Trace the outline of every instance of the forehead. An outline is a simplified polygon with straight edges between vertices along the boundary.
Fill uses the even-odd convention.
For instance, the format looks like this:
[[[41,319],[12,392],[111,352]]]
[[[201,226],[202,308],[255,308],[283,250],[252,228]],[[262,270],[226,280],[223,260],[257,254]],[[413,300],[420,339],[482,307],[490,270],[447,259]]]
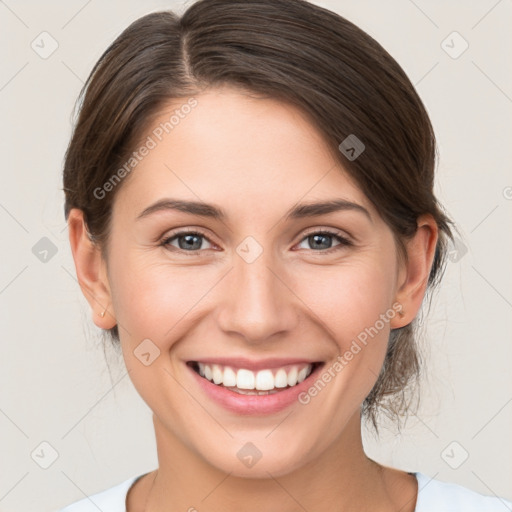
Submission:
[[[320,133],[301,111],[290,104],[271,98],[259,98],[248,92],[224,86],[187,98],[174,99],[161,108],[142,135],[140,145],[152,146],[137,164],[119,193],[119,200],[139,209],[165,195],[220,204],[229,213],[230,209],[259,211],[273,209],[280,213],[299,201],[338,197],[358,202],[371,210],[372,206],[358,186],[348,175]]]

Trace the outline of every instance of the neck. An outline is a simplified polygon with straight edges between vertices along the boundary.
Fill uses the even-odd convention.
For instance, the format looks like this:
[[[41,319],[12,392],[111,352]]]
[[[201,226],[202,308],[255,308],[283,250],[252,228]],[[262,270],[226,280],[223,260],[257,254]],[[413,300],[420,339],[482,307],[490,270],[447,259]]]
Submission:
[[[244,512],[258,512],[262,510],[278,510],[282,512],[295,512],[299,510],[313,510],[317,512],[378,510],[385,512],[399,509],[403,512],[413,512],[418,487],[415,478],[402,472],[381,466],[365,456],[362,443],[359,413],[348,422],[342,434],[320,457],[292,472],[278,477],[269,474],[269,478],[241,478],[221,471],[211,465],[177,438],[154,416],[159,466],[146,503],[145,512],[201,511],[206,509],[211,512],[229,512],[239,510],[242,503]]]

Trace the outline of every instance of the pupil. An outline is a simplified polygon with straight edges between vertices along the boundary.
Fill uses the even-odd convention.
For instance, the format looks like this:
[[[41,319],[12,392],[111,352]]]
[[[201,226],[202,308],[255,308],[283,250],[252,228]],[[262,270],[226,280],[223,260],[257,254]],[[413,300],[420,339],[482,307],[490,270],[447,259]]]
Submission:
[[[315,235],[310,236],[310,240],[314,240],[313,246],[322,246],[321,241],[321,239],[326,240],[326,239],[330,239],[330,236],[326,235],[319,234],[315,234]],[[325,246],[321,248],[331,248],[331,243],[327,243],[322,245]],[[320,243],[316,243],[319,242],[320,240]]]
[[[190,234],[189,235],[185,235],[179,238],[182,240],[185,239],[185,243],[183,244],[182,245],[180,241],[180,248],[191,249],[199,249],[201,245],[200,238],[198,235]],[[196,242],[199,240],[199,243],[195,243],[197,247],[193,247],[195,238]]]

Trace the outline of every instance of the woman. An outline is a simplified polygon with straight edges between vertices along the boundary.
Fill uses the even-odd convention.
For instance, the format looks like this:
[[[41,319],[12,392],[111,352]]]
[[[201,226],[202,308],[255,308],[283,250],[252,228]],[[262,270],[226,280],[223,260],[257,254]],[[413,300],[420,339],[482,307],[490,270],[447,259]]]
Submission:
[[[100,58],[84,87],[80,114],[65,158],[64,185],[70,242],[80,286],[93,311],[95,325],[109,332],[114,343],[120,345],[132,383],[153,412],[159,466],[155,471],[135,477],[64,509],[68,512],[91,510],[141,512],[192,510],[297,511],[499,511],[510,502],[378,464],[364,455],[360,422],[366,418],[377,427],[379,410],[398,417],[408,410],[408,385],[415,382],[419,366],[415,345],[415,319],[425,297],[441,279],[452,223],[434,197],[435,137],[425,108],[402,69],[376,41],[342,17],[301,0],[202,0],[190,6],[181,18],[170,12],[148,14],[130,25]]]

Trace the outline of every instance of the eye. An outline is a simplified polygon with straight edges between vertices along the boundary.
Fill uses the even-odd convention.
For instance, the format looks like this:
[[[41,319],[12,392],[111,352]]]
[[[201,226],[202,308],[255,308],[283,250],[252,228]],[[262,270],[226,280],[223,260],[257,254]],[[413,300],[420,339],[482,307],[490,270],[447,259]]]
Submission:
[[[207,241],[211,245],[206,236],[199,232],[191,231],[180,231],[162,240],[161,245],[172,250],[176,249],[176,250],[184,252],[191,252],[193,253],[202,249],[207,249],[213,247],[203,247],[203,241]],[[177,241],[177,246],[172,243]]]
[[[351,246],[352,242],[338,233],[336,232],[325,230],[310,232],[301,242],[301,244],[305,242],[309,244],[317,252],[329,253],[347,246]],[[333,246],[332,243],[332,239],[338,240],[338,244]]]
[[[214,246],[203,233],[196,231],[180,231],[164,238],[160,244],[170,250],[186,253],[193,255],[203,249],[212,249]],[[314,252],[328,253],[353,245],[351,241],[337,232],[326,230],[312,232],[302,239],[301,244],[305,242],[309,244],[313,248]],[[204,241],[210,246],[208,247],[203,246]],[[339,243],[333,245],[333,239]]]

